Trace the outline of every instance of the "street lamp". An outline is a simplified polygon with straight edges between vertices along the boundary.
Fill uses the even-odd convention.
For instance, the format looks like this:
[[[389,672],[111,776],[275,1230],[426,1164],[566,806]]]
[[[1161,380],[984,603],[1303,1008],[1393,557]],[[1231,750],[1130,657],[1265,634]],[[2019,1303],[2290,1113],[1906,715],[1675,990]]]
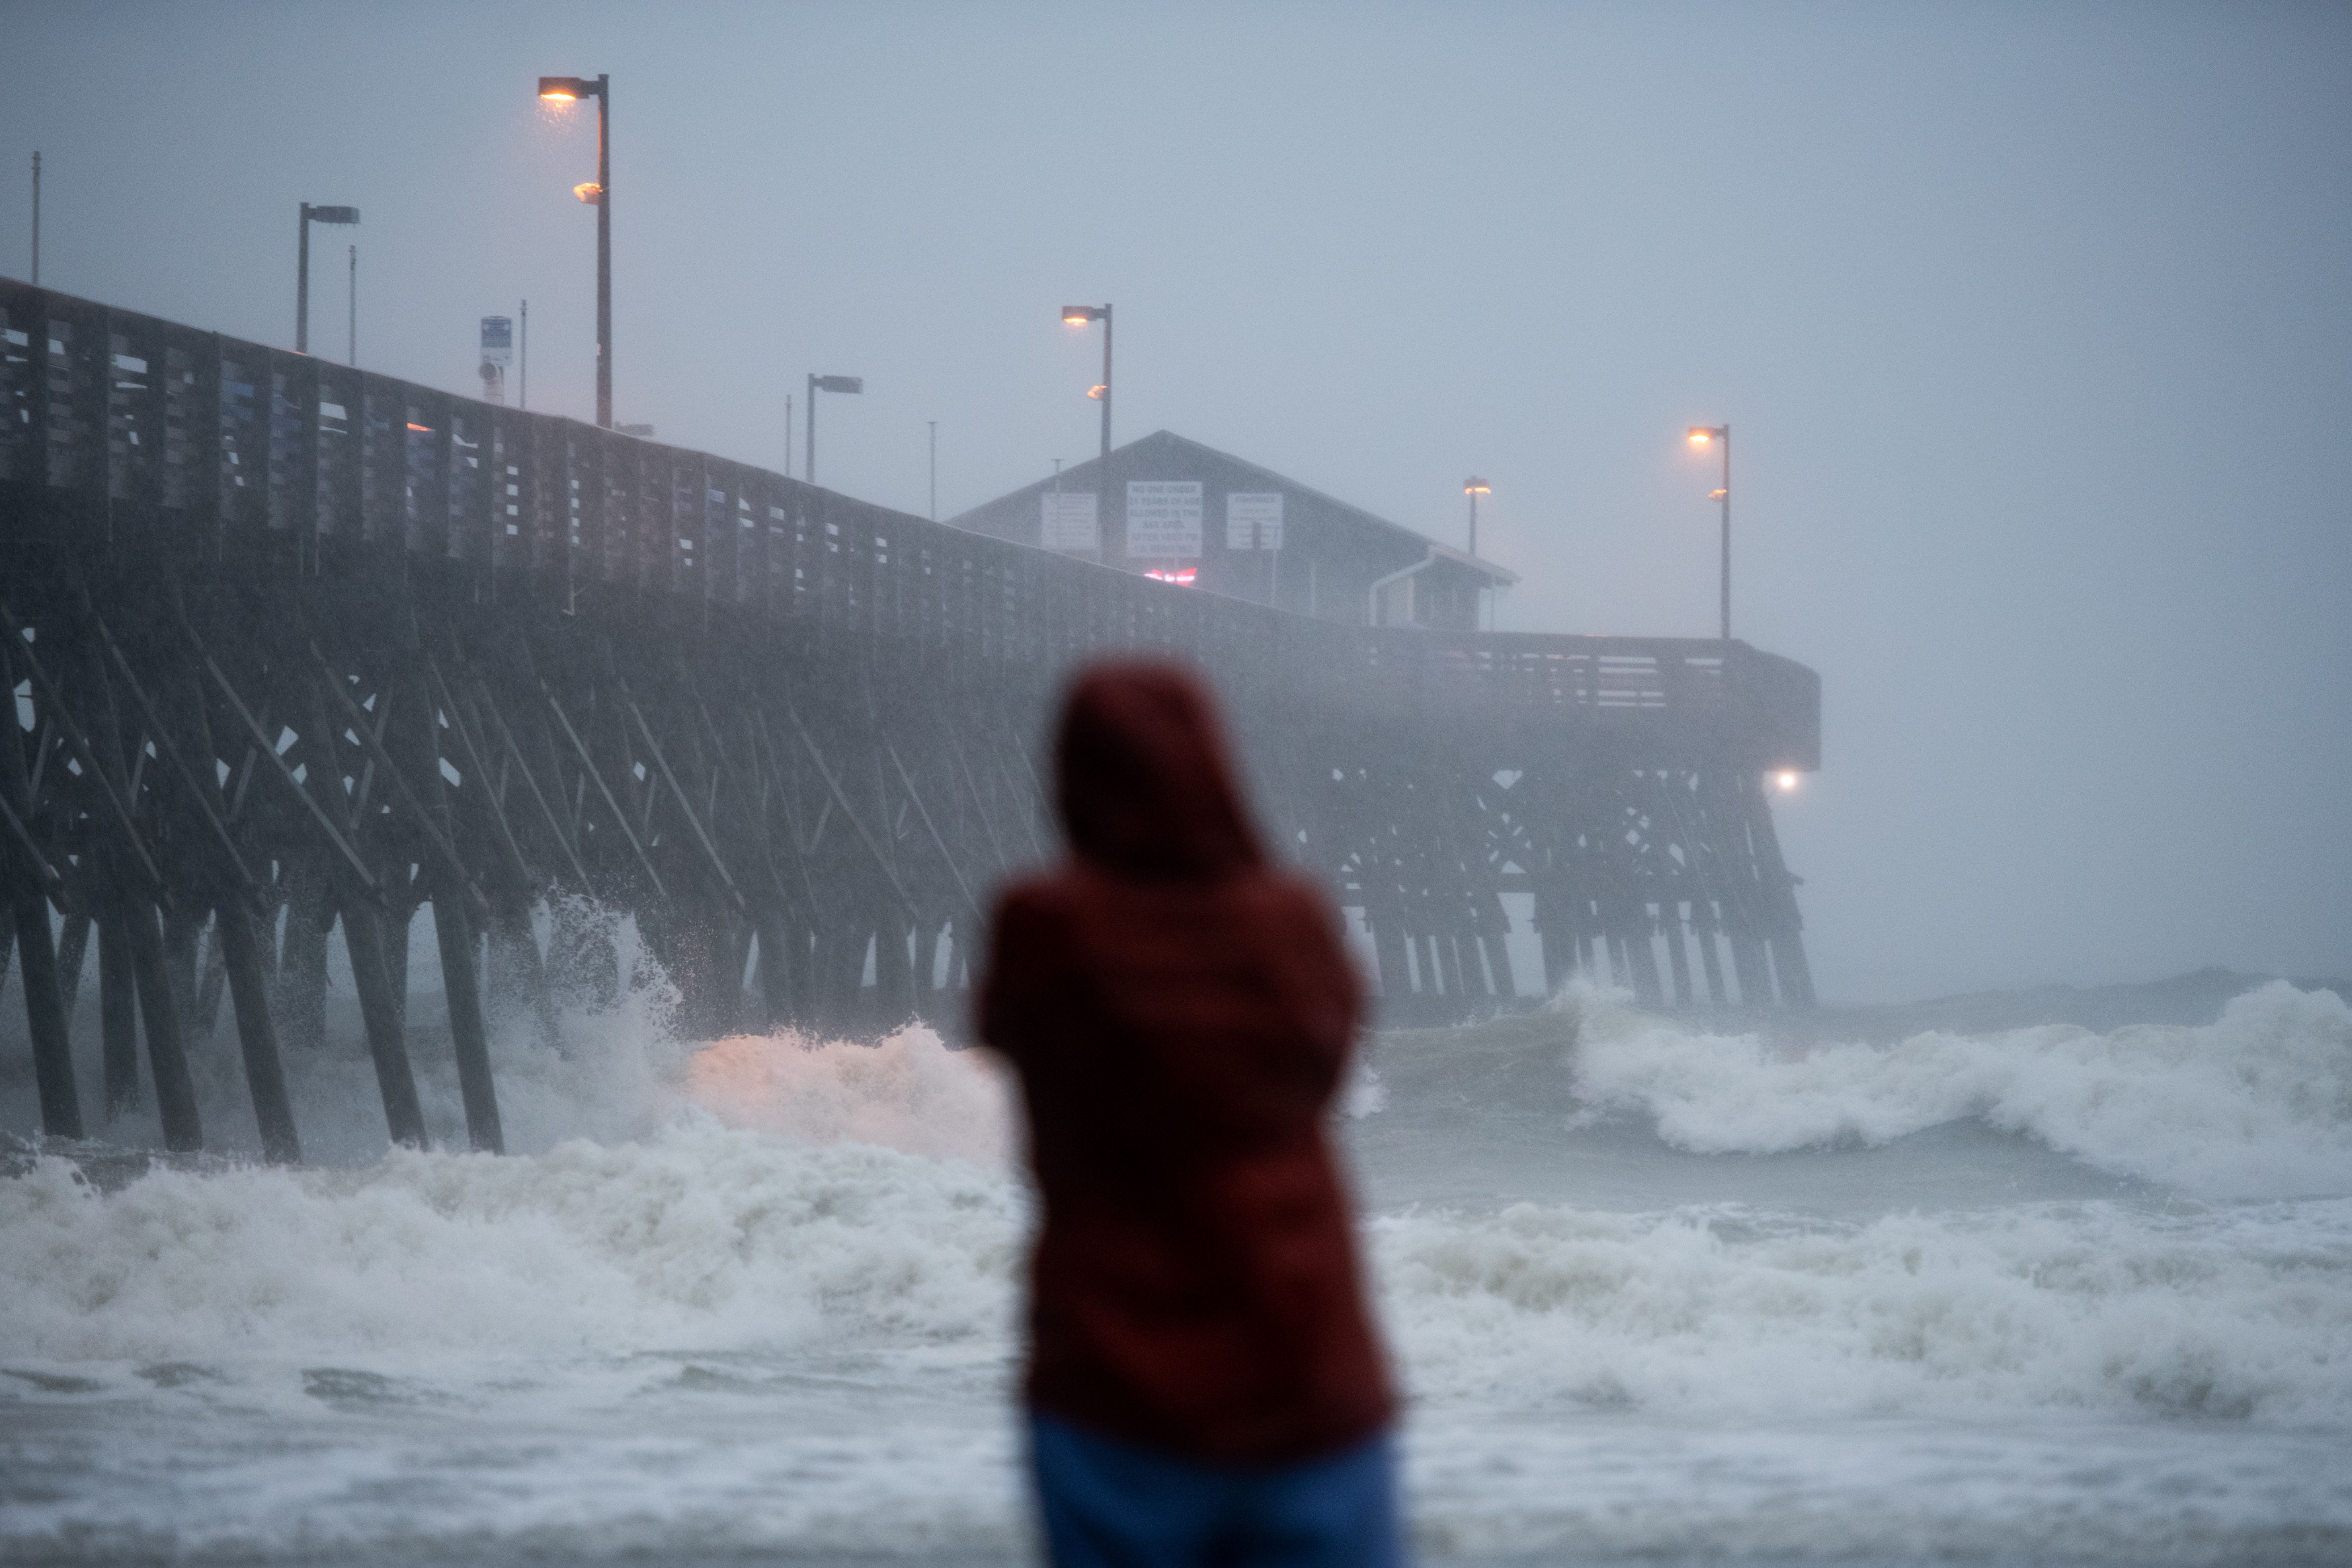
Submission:
[[[862,394],[862,377],[842,375],[823,375],[810,374],[807,378],[806,437],[804,447],[805,479],[813,486],[815,482],[815,434],[817,400],[815,395],[819,391],[852,395]]]
[[[1468,528],[1468,553],[1474,557],[1477,555],[1477,497],[1492,493],[1490,485],[1483,479],[1473,477],[1464,480],[1464,490],[1468,499],[1469,512]]]
[[[1730,427],[1727,424],[1718,426],[1691,426],[1687,437],[1694,448],[1703,448],[1714,442],[1720,444],[1722,458],[1722,484],[1709,497],[1721,504],[1720,637],[1727,644],[1730,639],[1730,573],[1731,569],[1729,462]]]
[[[1108,303],[1101,306],[1071,305],[1062,308],[1061,319],[1065,324],[1080,328],[1098,320],[1104,326],[1104,365],[1101,384],[1090,389],[1089,395],[1101,403],[1100,454],[1106,468],[1111,448],[1112,341],[1112,306]]]
[[[612,428],[612,385],[609,163],[609,76],[601,74],[593,79],[576,77],[540,77],[539,96],[542,100],[564,105],[592,95],[598,100],[598,173],[595,182],[573,187],[576,197],[598,207],[597,245],[597,425],[604,429]]]
[[[360,209],[346,205],[316,205],[304,202],[299,206],[296,352],[307,353],[307,331],[310,248],[309,227],[313,222],[335,225],[356,226],[360,221]]]

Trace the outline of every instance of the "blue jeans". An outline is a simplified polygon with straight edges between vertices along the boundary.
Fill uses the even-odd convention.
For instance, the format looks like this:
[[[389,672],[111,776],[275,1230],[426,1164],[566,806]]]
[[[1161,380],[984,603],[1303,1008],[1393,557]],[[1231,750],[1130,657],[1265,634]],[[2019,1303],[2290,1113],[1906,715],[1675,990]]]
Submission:
[[[1054,1568],[1402,1568],[1404,1559],[1398,1521],[1393,1443],[1385,1432],[1332,1454],[1276,1465],[1229,1465],[1197,1461],[1100,1436],[1034,1411],[1030,1414],[1031,1463],[1049,1557]]]

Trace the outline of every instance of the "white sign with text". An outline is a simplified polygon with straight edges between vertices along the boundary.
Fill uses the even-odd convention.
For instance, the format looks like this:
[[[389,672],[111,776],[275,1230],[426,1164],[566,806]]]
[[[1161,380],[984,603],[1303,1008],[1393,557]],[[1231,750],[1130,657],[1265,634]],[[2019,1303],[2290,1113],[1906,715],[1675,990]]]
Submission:
[[[1227,547],[1231,551],[1264,550],[1279,551],[1283,546],[1284,497],[1282,493],[1229,492],[1226,498]]]
[[[1129,481],[1127,487],[1126,552],[1129,557],[1157,559],[1196,559],[1202,554],[1202,484],[1199,481]]]
[[[1041,495],[1041,547],[1050,551],[1073,552],[1098,552],[1100,548],[1097,496],[1095,492],[1047,492]]]

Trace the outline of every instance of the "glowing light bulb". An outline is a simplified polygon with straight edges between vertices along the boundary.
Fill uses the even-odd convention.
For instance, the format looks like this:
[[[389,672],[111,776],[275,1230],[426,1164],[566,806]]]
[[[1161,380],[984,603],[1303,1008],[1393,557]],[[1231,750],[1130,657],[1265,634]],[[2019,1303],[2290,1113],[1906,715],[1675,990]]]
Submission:
[[[1777,784],[1781,792],[1790,792],[1797,788],[1799,782],[1799,774],[1792,771],[1783,771],[1777,775]]]

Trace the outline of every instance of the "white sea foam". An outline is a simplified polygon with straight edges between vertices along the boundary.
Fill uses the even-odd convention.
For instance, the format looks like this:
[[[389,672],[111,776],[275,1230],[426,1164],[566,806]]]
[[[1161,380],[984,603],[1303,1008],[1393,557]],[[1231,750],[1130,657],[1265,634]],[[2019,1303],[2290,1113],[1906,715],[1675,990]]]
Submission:
[[[1407,1214],[1376,1220],[1371,1236],[1385,1300],[1414,1388],[1433,1401],[1507,1410],[1627,1408],[1712,1418],[2074,1412],[2111,1416],[2192,1415],[2352,1425],[2352,1200],[2165,1214],[2107,1203],[2038,1205],[1972,1215],[1895,1215],[1859,1226],[1718,1210],[1629,1215],[1524,1204],[1486,1217]]]
[[[646,1141],[608,1147],[579,1140],[529,1157],[395,1152],[366,1171],[156,1171],[113,1194],[98,1193],[56,1159],[0,1189],[0,1359],[49,1363],[349,1358],[404,1370],[483,1357],[557,1357],[697,1347],[788,1347],[829,1333],[1002,1334],[1010,1280],[1024,1226],[1020,1188],[1000,1175],[868,1145],[814,1146],[719,1127],[692,1115]]]
[[[793,1031],[724,1038],[695,1053],[687,1068],[686,1089],[692,1100],[726,1125],[776,1132],[803,1142],[858,1142],[925,1155],[960,1158],[992,1167],[1003,1166],[1011,1148],[1012,1110],[1004,1069],[992,1052],[944,1050],[935,1031],[912,1023],[872,1046],[833,1044]]]
[[[788,1351],[846,1334],[911,1342],[967,1341],[1009,1354],[1009,1318],[1026,1218],[1021,1186],[1007,1173],[873,1146],[727,1128],[692,1110],[653,1139],[613,1147],[575,1141],[533,1157],[396,1153],[364,1172],[160,1171],[108,1195],[55,1160],[0,1189],[0,1361],[26,1364],[331,1358],[404,1372],[479,1358],[625,1354],[652,1348]],[[1516,1407],[1627,1406],[1706,1415],[2082,1410],[2352,1422],[2352,1199],[2163,1213],[2116,1204],[2051,1205],[1849,1224],[1709,1208],[1635,1216],[1525,1204],[1488,1215],[1404,1213],[1371,1222],[1371,1254],[1411,1384],[1426,1398]],[[801,1051],[775,1058],[811,1082],[831,1063],[835,1124],[899,1133],[910,1108],[978,1094],[859,1046]]]
[[[1969,1118],[2032,1137],[2097,1167],[2215,1198],[2352,1194],[2352,1010],[2335,994],[2273,982],[2233,999],[2210,1026],[2136,1026],[2104,1034],[2061,1024],[1979,1036],[1926,1032],[1890,1047],[1843,1045],[1797,1052],[1780,1051],[1759,1036],[1698,1034],[1635,1010],[1622,994],[1582,991],[1563,999],[1578,1023],[1572,1071],[1578,1093],[1595,1108],[1630,1108],[1654,1117],[1661,1138],[1698,1153],[1769,1152],[1847,1142],[1880,1144],[1934,1125]]]
[[[393,1152],[362,1168],[160,1170],[102,1193],[55,1159],[0,1185],[0,1407],[19,1482],[0,1509],[0,1559],[333,1561],[904,1554],[942,1563],[1024,1551],[1007,1397],[1030,1203],[1007,1158],[1011,1110],[998,1069],[912,1028],[873,1047],[748,1036],[689,1052],[614,1026],[569,1028],[567,1058],[509,1044],[502,1087],[530,1153]],[[2224,1202],[2040,1202],[1839,1219],[1716,1203],[1629,1214],[1546,1203],[1469,1213],[1404,1209],[1366,1222],[1367,1256],[1404,1384],[1417,1530],[1433,1552],[2020,1558],[2046,1548],[2121,1562],[2326,1561],[2352,1538],[2352,1490],[2336,1473],[2352,1426],[2352,1197]],[[1892,1139],[1933,1121],[1976,1117],[2117,1163],[2243,1173],[2247,1143],[2282,1136],[2307,1167],[2342,1118],[2324,1102],[2339,1007],[2276,989],[2241,1002],[2210,1031],[2038,1031],[1783,1060],[1751,1040],[1689,1037],[1606,998],[1581,997],[1575,1080],[1593,1103],[1638,1108],[1685,1150]],[[1619,1157],[1722,1171],[1727,1196],[1743,1164],[1642,1140]],[[1397,1104],[1360,1127],[1410,1128],[1414,1089],[1400,1071]],[[1708,1051],[1735,1089],[1710,1098],[1698,1065]],[[2230,1115],[2181,1111],[2224,1082]],[[1982,1158],[2016,1156],[2014,1141],[1983,1136]],[[1368,1074],[1349,1094],[1361,1111],[1381,1089]],[[553,1137],[569,1114],[598,1139]]]
[[[547,1049],[526,1009],[493,1016],[488,1040],[506,1145],[513,1152],[536,1152],[581,1136],[614,1142],[649,1134],[675,1114],[688,1054],[669,1028],[677,994],[640,939],[633,917],[608,923],[624,984],[609,1006],[577,996],[559,996],[562,1050]],[[324,1047],[286,1045],[279,1053],[306,1161],[318,1164],[361,1165],[382,1157],[390,1142],[373,1064],[358,1026],[346,968],[329,994],[335,1005],[331,1042]],[[257,1156],[261,1143],[226,999],[213,1031],[193,1041],[188,1053],[207,1149],[233,1156]],[[415,993],[408,999],[407,1047],[429,1137],[436,1147],[465,1148],[468,1141],[457,1070],[437,993]],[[93,1008],[85,1003],[75,1040],[81,1104],[92,1135],[116,1145],[161,1149],[163,1142],[152,1088],[142,1078],[141,1107],[106,1119]],[[17,1110],[26,1131],[37,1123],[28,1075],[0,1100]],[[413,944],[429,950],[429,935]]]

